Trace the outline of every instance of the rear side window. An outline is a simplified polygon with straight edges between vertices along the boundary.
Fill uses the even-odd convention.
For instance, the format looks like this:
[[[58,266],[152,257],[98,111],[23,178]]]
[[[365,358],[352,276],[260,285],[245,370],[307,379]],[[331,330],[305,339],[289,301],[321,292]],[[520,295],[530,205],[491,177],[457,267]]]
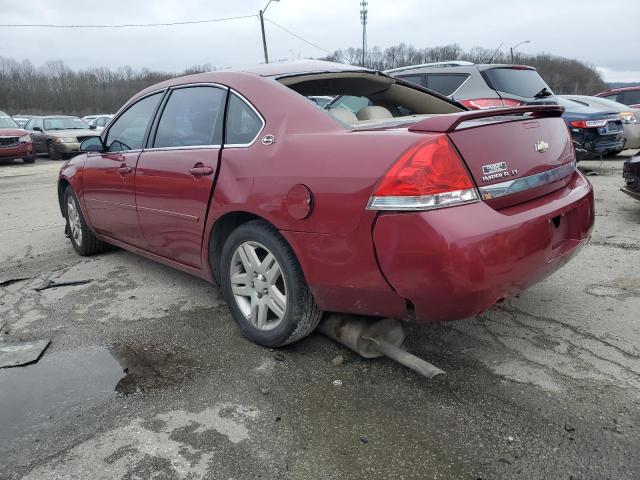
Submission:
[[[406,75],[404,76],[399,76],[399,78],[423,87],[426,87],[426,80],[425,75]]]
[[[431,90],[435,91],[445,96],[448,96],[455,92],[465,81],[468,77],[468,75],[460,74],[434,74],[432,75],[427,75],[427,83],[426,87]]]
[[[226,92],[218,87],[195,87],[181,88],[173,91],[164,109],[158,126],[153,148],[192,146],[213,145],[220,145],[222,138],[222,118]]]
[[[510,68],[493,68],[484,71],[483,75],[488,82],[490,87],[498,91],[512,94],[518,96],[532,98],[544,88],[551,92],[549,87],[535,70]]]
[[[229,99],[226,128],[226,132],[225,145],[247,145],[253,142],[263,127],[263,122],[259,115],[245,101],[235,94],[232,93]]]
[[[141,149],[147,129],[162,96],[160,92],[144,98],[133,105],[118,118],[111,126],[107,135],[106,144],[108,151],[123,151]]]
[[[612,101],[613,101],[622,103],[622,99],[620,96],[620,94],[610,94],[612,95],[608,95],[601,97]]]
[[[621,94],[622,102],[623,103],[627,105],[638,104],[640,104],[640,90],[629,90],[631,91],[626,91]]]

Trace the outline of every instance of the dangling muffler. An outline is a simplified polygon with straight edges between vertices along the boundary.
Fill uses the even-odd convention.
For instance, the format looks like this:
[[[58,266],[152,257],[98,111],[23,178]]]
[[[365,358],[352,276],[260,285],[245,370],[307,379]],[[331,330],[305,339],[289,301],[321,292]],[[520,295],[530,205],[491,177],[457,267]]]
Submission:
[[[392,319],[373,320],[369,318],[346,315],[330,314],[323,319],[318,328],[320,332],[354,351],[365,358],[374,358],[386,356],[424,376],[430,378],[446,372],[408,352],[402,348],[405,338],[405,330],[399,321]]]

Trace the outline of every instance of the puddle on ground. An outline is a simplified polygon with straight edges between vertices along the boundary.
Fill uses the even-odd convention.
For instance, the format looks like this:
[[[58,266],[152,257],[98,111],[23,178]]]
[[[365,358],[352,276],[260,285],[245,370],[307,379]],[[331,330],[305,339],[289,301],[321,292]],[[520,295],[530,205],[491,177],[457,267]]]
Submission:
[[[46,426],[63,417],[67,418],[80,417],[84,411],[121,396],[141,395],[150,390],[166,387],[184,380],[194,370],[175,358],[177,354],[151,346],[139,347],[117,345],[109,347],[93,347],[74,350],[49,351],[36,363],[26,366],[0,369],[0,451],[5,450],[15,438],[30,434],[37,438],[38,429]]]

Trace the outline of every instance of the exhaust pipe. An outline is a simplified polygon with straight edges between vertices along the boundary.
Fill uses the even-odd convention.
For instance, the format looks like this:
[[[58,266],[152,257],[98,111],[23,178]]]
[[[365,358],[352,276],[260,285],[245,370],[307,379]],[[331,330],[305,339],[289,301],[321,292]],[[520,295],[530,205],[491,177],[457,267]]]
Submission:
[[[433,365],[403,349],[403,345],[405,338],[405,332],[401,323],[393,319],[372,320],[364,317],[331,314],[324,318],[318,328],[320,332],[347,347],[365,358],[375,358],[386,356],[428,378],[432,378],[445,372]]]

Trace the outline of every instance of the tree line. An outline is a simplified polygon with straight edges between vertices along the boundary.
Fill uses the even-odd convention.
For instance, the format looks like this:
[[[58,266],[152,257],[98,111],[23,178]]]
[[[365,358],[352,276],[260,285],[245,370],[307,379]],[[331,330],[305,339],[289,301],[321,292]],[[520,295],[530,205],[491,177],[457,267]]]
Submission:
[[[128,66],[113,70],[105,67],[74,71],[61,61],[50,61],[37,68],[28,60],[18,61],[0,56],[0,110],[10,114],[67,114],[81,116],[94,113],[114,113],[132,96],[144,88],[173,77],[214,70],[210,64],[198,65],[179,73],[158,72],[147,69],[136,70]]]
[[[601,91],[607,88],[599,72],[593,67],[577,60],[552,55],[544,53],[531,55],[515,52],[512,63],[510,56],[510,52],[476,47],[469,50],[464,50],[456,44],[427,48],[418,48],[403,43],[383,49],[376,46],[366,51],[364,67],[384,70],[418,64],[455,60],[460,60],[478,63],[511,63],[534,66],[553,91],[559,94],[581,94],[590,95]],[[350,48],[338,50],[322,59],[332,61],[362,66],[362,48]]]
[[[73,70],[61,61],[50,61],[38,67],[28,60],[19,61],[0,56],[0,109],[11,114],[69,114],[81,116],[92,113],[113,113],[134,94],[151,85],[176,76],[215,70],[210,64],[197,65],[178,73],[154,71],[146,68],[136,70],[128,66],[112,69],[104,67],[79,70]],[[383,49],[376,46],[366,51],[365,67],[383,70],[416,64],[452,60],[463,60],[479,63],[511,63],[510,53],[477,47],[465,51],[457,44],[426,48],[419,48],[402,43]],[[545,54],[526,55],[514,51],[514,63],[534,66],[554,91],[561,94],[592,94],[607,88],[598,71],[593,67],[576,60]],[[362,50],[357,48],[341,49],[321,59],[357,65],[362,65]]]

